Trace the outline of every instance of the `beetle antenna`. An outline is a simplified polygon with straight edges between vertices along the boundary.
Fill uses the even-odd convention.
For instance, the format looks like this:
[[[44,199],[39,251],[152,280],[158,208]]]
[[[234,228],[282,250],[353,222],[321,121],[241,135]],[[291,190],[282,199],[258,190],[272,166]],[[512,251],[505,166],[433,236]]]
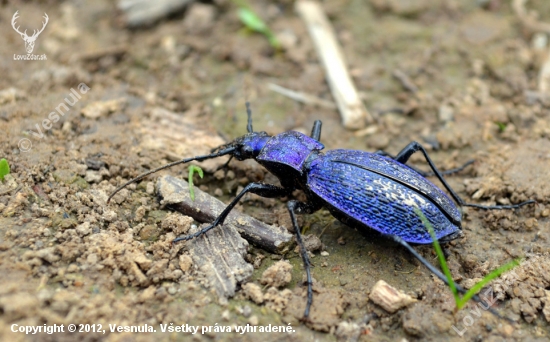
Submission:
[[[134,178],[120,186],[107,198],[107,204],[113,196],[125,187],[142,179],[149,175],[176,165],[181,164],[187,163],[193,161],[201,161],[218,157],[225,155],[230,154],[236,150],[236,147],[232,146],[207,155],[197,156],[184,159],[164,165],[158,168],[151,170],[140,175]]]
[[[248,133],[252,133],[253,132],[252,121],[252,114],[250,106],[250,102],[247,101],[246,104],[246,109],[248,118],[247,125],[247,129]]]

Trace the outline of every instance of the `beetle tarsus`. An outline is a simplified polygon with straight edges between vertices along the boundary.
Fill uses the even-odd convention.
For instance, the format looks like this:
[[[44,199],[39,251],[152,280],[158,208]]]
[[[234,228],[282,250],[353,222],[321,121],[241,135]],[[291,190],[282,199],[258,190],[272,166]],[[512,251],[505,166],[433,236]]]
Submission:
[[[481,209],[490,210],[514,209],[517,209],[521,207],[532,203],[536,203],[536,201],[534,200],[529,200],[517,204],[511,205],[504,205],[490,206],[478,205],[480,204],[465,203],[461,204],[464,206],[473,207]]]
[[[180,237],[177,238],[172,241],[172,244],[176,243],[180,241],[186,241],[191,240],[200,236],[204,234],[215,227],[217,226],[213,224],[210,225],[204,228],[199,231],[192,234]]]

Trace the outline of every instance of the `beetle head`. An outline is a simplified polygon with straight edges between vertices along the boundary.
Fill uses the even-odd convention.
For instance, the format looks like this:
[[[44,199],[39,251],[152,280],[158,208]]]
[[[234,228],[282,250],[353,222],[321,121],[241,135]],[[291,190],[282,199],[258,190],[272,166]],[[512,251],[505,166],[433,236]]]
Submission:
[[[223,149],[231,147],[234,147],[235,149],[232,154],[237,160],[243,160],[247,159],[254,158],[258,155],[270,137],[266,132],[252,132],[240,137],[236,139],[232,142],[224,146]]]

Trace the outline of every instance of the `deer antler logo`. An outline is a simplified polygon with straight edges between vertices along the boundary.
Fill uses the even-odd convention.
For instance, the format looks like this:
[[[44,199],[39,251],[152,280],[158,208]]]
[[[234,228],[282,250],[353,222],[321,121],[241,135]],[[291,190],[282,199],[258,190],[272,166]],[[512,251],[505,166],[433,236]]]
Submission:
[[[18,11],[16,11],[12,18],[12,26],[17,33],[19,33],[25,42],[25,48],[28,54],[32,53],[35,45],[35,41],[40,34],[45,28],[48,22],[49,18],[45,12],[44,16],[45,22],[43,22],[43,26],[39,31],[35,30],[33,30],[33,35],[29,37],[26,33],[26,29],[23,33],[19,31],[19,26],[16,27],[16,21],[19,17],[18,16]]]

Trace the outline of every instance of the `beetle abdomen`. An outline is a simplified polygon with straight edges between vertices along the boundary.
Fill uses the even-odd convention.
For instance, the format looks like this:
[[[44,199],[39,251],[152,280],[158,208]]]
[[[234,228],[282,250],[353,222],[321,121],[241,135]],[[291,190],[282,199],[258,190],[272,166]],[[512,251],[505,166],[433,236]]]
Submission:
[[[416,243],[431,243],[431,238],[427,229],[413,209],[419,208],[432,224],[438,239],[456,233],[460,230],[460,213],[450,199],[438,188],[430,182],[420,177],[422,184],[414,183],[412,187],[408,182],[410,176],[418,175],[415,171],[390,159],[388,163],[381,159],[385,157],[362,151],[334,150],[312,162],[307,184],[310,190],[320,197],[334,210],[384,234],[398,235],[406,241]],[[391,166],[392,170],[369,169],[382,163]],[[395,176],[405,174],[401,179]],[[458,223],[454,220],[458,215]]]

